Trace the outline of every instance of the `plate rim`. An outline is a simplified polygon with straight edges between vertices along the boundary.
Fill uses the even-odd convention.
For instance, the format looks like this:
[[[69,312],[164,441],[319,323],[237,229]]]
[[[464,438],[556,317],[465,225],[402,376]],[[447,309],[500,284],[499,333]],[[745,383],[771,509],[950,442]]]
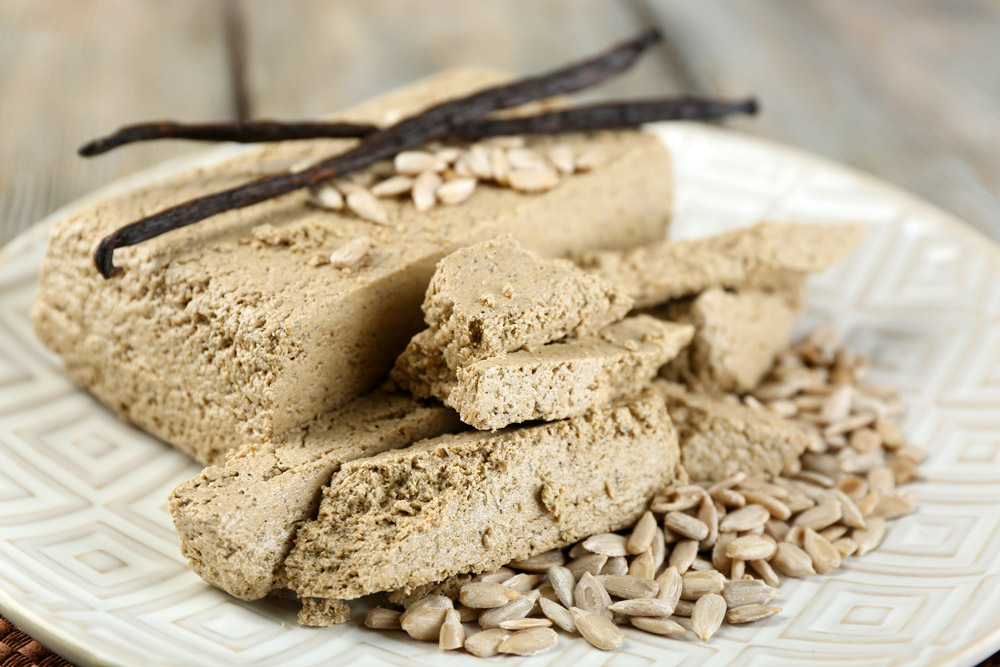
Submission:
[[[903,203],[912,210],[926,215],[949,232],[982,244],[996,262],[1000,262],[1000,239],[994,239],[984,231],[943,208],[901,187],[862,170],[773,139],[751,135],[740,131],[688,121],[652,123],[644,127],[666,143],[666,136],[690,133],[708,135],[727,141],[735,141],[754,146],[772,154],[783,156],[855,179],[864,186],[886,197]],[[190,153],[159,162],[106,184],[58,208],[24,230],[0,248],[0,267],[12,261],[26,249],[43,242],[54,222],[105,197],[146,186],[183,170],[209,166],[257,150],[262,146],[227,143],[207,149],[195,149]],[[106,655],[101,647],[86,643],[86,634],[72,634],[50,623],[42,616],[22,605],[5,591],[0,590],[0,612],[33,638],[75,663],[83,665],[120,665],[124,664]],[[951,661],[976,664],[1000,651],[1000,617],[996,627],[977,641],[948,657]]]

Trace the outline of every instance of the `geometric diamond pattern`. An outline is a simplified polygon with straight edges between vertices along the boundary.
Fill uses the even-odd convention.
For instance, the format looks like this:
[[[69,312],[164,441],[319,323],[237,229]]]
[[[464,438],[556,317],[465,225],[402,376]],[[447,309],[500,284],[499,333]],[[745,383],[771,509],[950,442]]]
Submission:
[[[901,388],[909,408],[904,427],[910,439],[928,449],[923,482],[912,486],[918,512],[892,523],[880,549],[860,559],[849,559],[832,577],[784,581],[779,603],[785,613],[750,626],[724,626],[708,645],[684,637],[660,637],[627,628],[623,649],[608,655],[561,635],[559,648],[542,659],[545,664],[614,665],[748,665],[770,667],[808,663],[867,665],[971,663],[1000,649],[1000,381],[1000,255],[996,246],[960,222],[904,193],[869,178],[796,151],[721,130],[680,123],[652,128],[671,148],[675,162],[676,199],[671,238],[692,238],[751,224],[763,218],[808,222],[861,221],[868,223],[866,244],[852,258],[813,280],[801,331],[820,322],[832,322],[850,345],[872,360],[871,379]],[[186,568],[165,506],[169,489],[199,470],[186,456],[124,423],[67,381],[57,360],[35,341],[28,318],[47,226],[42,222],[0,253],[0,610],[75,661],[117,664],[321,664],[410,665],[467,662],[464,654],[441,655],[435,645],[411,641],[400,633],[370,631],[351,624],[322,630],[299,627],[293,600],[238,601],[210,587]],[[118,183],[111,189],[128,189],[179,167],[175,162]],[[203,166],[249,149],[222,147],[189,160]]]

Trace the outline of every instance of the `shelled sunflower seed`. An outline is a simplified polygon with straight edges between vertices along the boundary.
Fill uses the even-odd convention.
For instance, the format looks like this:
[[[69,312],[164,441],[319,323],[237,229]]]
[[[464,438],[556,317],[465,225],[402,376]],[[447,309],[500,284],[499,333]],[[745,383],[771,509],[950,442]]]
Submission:
[[[877,548],[887,533],[887,521],[914,510],[914,496],[898,487],[917,479],[923,451],[905,442],[898,420],[903,406],[892,391],[859,383],[866,367],[862,359],[839,347],[829,331],[821,328],[780,356],[769,376],[745,403],[799,423],[813,435],[808,451],[776,479],[749,477],[743,472],[718,482],[676,485],[660,490],[634,526],[619,533],[596,534],[568,547],[544,552],[476,576],[457,593],[459,606],[440,595],[415,601],[403,612],[379,606],[368,613],[364,624],[378,629],[399,629],[447,648],[457,644],[456,617],[489,629],[469,634],[463,647],[477,657],[507,653],[534,655],[557,647],[556,629],[579,635],[598,648],[612,651],[625,639],[616,626],[625,625],[660,636],[692,633],[706,642],[724,623],[741,624],[762,621],[782,611],[769,603],[780,595],[779,585],[784,577],[803,578],[834,571],[846,558],[857,558]],[[493,143],[458,155],[468,166],[495,151],[509,149]],[[518,153],[519,165],[532,159]],[[689,618],[689,631],[677,618]]]
[[[361,172],[346,180],[326,183],[310,190],[310,202],[318,208],[335,211],[349,210],[362,219],[378,224],[387,224],[389,214],[376,199],[409,197],[417,211],[428,211],[438,205],[457,205],[472,197],[479,184],[484,183],[515,190],[522,193],[543,193],[557,186],[562,178],[599,168],[606,161],[601,153],[589,152],[577,155],[572,147],[562,143],[542,153],[526,146],[523,137],[505,137],[511,141],[497,142],[491,139],[471,144],[439,147],[429,146],[424,149],[401,152],[389,163]]]

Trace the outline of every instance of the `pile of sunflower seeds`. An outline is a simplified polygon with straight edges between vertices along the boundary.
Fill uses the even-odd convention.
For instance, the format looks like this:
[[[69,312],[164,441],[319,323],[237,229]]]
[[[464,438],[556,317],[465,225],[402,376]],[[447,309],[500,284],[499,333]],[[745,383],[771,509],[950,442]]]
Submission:
[[[388,224],[388,214],[380,199],[409,197],[418,211],[427,211],[437,205],[454,205],[465,201],[472,196],[479,184],[484,182],[526,193],[540,193],[554,188],[565,175],[594,170],[606,161],[604,155],[596,149],[577,154],[569,145],[559,144],[542,153],[526,146],[523,136],[494,137],[468,146],[431,145],[424,150],[403,151],[394,157],[391,172],[380,174],[378,170],[368,170],[344,179],[326,183],[310,190],[310,200],[313,205],[328,210],[349,210],[359,217],[375,224]]]
[[[555,628],[580,636],[600,650],[614,650],[626,640],[619,626],[629,625],[645,632],[682,637],[690,633],[705,642],[725,623],[740,624],[763,620],[782,611],[769,603],[779,596],[783,577],[806,578],[836,570],[845,558],[861,556],[879,546],[886,534],[886,522],[914,510],[913,495],[897,487],[917,479],[924,451],[905,443],[898,419],[904,412],[900,400],[890,389],[860,383],[866,369],[864,362],[842,347],[829,329],[819,329],[781,355],[770,375],[753,394],[741,398],[747,405],[796,421],[811,434],[810,449],[776,479],[749,478],[742,473],[718,482],[670,486],[654,496],[649,508],[629,531],[594,535],[569,548],[544,552],[490,573],[455,578],[437,587],[443,593],[417,599],[401,610],[378,606],[367,613],[365,626],[378,629],[401,629],[415,639],[438,642],[443,650],[463,649],[479,657],[499,654],[536,655],[555,648],[560,643]],[[477,623],[481,630],[467,636],[465,623]]]

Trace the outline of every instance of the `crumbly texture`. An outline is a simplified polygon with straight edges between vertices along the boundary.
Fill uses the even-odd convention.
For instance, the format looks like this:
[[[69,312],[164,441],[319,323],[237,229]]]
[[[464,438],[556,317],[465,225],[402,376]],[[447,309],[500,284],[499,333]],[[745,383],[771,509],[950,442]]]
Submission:
[[[745,392],[755,388],[771,367],[778,353],[787,346],[799,312],[784,294],[753,290],[733,292],[713,287],[691,300],[669,306],[660,313],[668,319],[694,325],[696,332],[690,345],[660,371],[663,377],[681,382],[701,392],[733,391]]]
[[[569,544],[585,536],[630,526],[644,511],[651,496],[679,474],[677,438],[661,397],[648,395],[627,405],[611,407],[569,420],[491,432],[476,431],[430,439],[408,448],[345,464],[326,487],[317,519],[302,526],[286,563],[289,584],[299,595],[351,599],[379,591],[407,589],[458,574],[489,571],[512,561]]]
[[[473,580],[473,574],[461,574],[449,577],[442,581],[416,586],[409,589],[398,590],[389,592],[386,596],[386,601],[407,608],[414,602],[429,596],[442,595],[453,600],[458,598],[462,587]]]
[[[208,582],[243,600],[259,599],[282,588],[282,564],[292,545],[295,531],[302,522],[312,519],[318,510],[320,491],[342,463],[462,428],[454,412],[440,405],[423,403],[406,396],[376,391],[289,434],[278,445],[241,447],[223,466],[212,466],[175,488],[170,497],[170,509],[183,552],[193,570]]]
[[[419,398],[434,398],[438,396],[447,396],[455,382],[455,371],[451,369],[445,361],[442,349],[435,343],[435,332],[430,329],[425,329],[414,336],[405,349],[398,357],[390,375],[390,380],[394,386]]]
[[[749,478],[758,475],[774,477],[804,452],[809,442],[805,432],[789,420],[783,419],[767,411],[753,409],[741,404],[736,397],[695,393],[676,383],[656,380],[653,385],[656,392],[663,397],[678,433],[683,466],[692,481],[717,481],[740,472],[745,472]]]
[[[606,279],[634,299],[636,307],[650,307],[695,294],[712,287],[737,288],[769,287],[785,284],[790,274],[804,274],[824,271],[854,250],[863,240],[863,225],[761,223],[755,226],[705,238],[672,242],[662,241],[626,250],[602,250],[582,253],[577,256],[578,264],[587,270]]]
[[[545,194],[522,194],[511,189],[481,184],[468,202],[421,212],[405,199],[381,199],[388,223],[378,226],[352,214],[314,207],[304,190],[214,217],[114,253],[123,275],[107,281],[97,273],[91,256],[100,239],[129,222],[189,199],[234,186],[301,161],[329,157],[355,144],[349,140],[292,141],[250,147],[212,165],[179,171],[149,184],[97,197],[52,226],[31,319],[42,342],[62,357],[69,377],[131,422],[205,463],[223,463],[227,450],[246,443],[265,443],[367,392],[383,378],[409,339],[423,327],[420,305],[437,261],[457,248],[508,233],[545,256],[602,247],[622,248],[663,238],[670,210],[668,153],[657,138],[637,130],[527,139],[528,147],[544,152],[557,143],[602,151],[609,159],[598,170],[567,177]],[[433,104],[510,78],[501,73],[464,68],[439,75],[378,98],[337,117],[383,124],[389,114],[408,115]],[[368,264],[346,272],[312,260],[365,235],[373,241]]]
[[[481,430],[494,430],[530,420],[552,421],[584,414],[589,409],[606,406],[615,400],[639,394],[663,366],[691,341],[694,329],[689,325],[664,322],[646,315],[639,315],[605,327],[598,334],[581,338],[570,338],[529,351],[525,350],[472,363],[459,369],[447,384],[435,383],[434,388],[447,405],[457,410],[463,422]]]
[[[316,627],[327,627],[337,624],[346,623],[350,618],[350,610],[347,604],[340,600],[317,598],[303,598],[302,605],[297,617],[298,623],[302,625]]]
[[[540,345],[568,336],[584,336],[622,318],[632,308],[632,301],[604,280],[583,272],[567,260],[544,258],[524,248],[508,235],[456,251],[440,261],[431,280],[423,306],[425,320],[450,369],[457,369],[471,362],[518,350],[528,345]]]

